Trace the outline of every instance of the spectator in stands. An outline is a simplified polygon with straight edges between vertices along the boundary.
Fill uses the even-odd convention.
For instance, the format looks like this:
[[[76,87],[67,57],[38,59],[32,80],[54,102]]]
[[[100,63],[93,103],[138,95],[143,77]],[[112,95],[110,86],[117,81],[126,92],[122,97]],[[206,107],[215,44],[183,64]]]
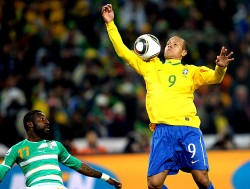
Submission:
[[[219,135],[216,141],[212,146],[212,149],[228,150],[232,149],[236,149],[237,147],[236,143],[235,142],[233,137],[233,133],[229,131],[225,131],[223,134]]]
[[[80,150],[76,150],[76,154],[80,155],[93,154],[106,154],[108,151],[106,147],[102,145],[101,146],[98,142],[98,137],[97,133],[93,130],[91,130],[87,132],[85,137],[86,141],[86,146],[85,146],[81,149]]]
[[[148,136],[143,133],[135,132],[129,132],[127,136],[127,143],[123,151],[125,153],[138,153],[149,152],[150,147],[149,140]]]
[[[229,111],[229,119],[230,123],[233,127],[234,132],[237,133],[250,133],[250,110],[249,93],[249,89],[244,85],[238,85],[235,89],[233,96],[233,101]]]

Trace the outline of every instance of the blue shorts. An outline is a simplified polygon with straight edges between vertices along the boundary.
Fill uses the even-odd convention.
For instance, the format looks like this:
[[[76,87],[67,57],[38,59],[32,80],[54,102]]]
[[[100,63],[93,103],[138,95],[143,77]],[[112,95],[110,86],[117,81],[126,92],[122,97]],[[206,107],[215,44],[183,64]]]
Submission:
[[[150,151],[148,171],[148,176],[152,176],[164,171],[165,170],[169,170],[168,174],[171,175],[177,174],[179,170],[189,172],[192,170],[209,170],[208,160],[204,141],[201,130],[197,128],[186,126],[172,126],[164,124],[160,124],[156,126],[156,127],[152,137],[152,146]]]

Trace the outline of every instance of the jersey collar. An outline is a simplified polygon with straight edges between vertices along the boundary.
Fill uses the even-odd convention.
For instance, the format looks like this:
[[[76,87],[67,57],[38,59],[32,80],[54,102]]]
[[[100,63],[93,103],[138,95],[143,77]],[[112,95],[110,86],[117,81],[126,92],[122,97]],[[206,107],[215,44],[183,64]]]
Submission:
[[[171,65],[176,65],[181,64],[181,61],[176,59],[169,59],[164,61],[166,62],[164,63],[173,64]]]

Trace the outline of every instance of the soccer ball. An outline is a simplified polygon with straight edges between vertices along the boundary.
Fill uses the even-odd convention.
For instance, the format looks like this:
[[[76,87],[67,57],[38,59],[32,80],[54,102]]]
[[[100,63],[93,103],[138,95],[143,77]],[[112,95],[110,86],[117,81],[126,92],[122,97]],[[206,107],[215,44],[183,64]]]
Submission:
[[[161,48],[159,40],[153,35],[151,34],[144,34],[140,36],[136,39],[136,40],[134,44],[134,52],[140,57],[144,60],[148,61],[149,60],[159,55]]]

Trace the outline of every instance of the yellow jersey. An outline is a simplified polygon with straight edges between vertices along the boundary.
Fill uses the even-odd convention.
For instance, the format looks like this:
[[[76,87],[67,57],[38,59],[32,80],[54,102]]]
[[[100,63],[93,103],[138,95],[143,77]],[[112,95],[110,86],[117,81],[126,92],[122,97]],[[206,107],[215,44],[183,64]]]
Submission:
[[[183,65],[180,60],[169,59],[162,63],[158,57],[152,59],[148,62],[144,61],[131,50],[127,48],[124,44],[116,26],[113,21],[106,25],[109,37],[118,56],[124,60],[128,64],[139,74],[143,77],[146,85],[146,109],[151,123],[150,127],[153,131],[156,124],[166,124],[176,126],[189,126],[199,128],[200,126],[200,122],[194,102],[194,93],[196,89],[203,85],[220,83],[223,79],[227,68],[216,66],[214,70],[204,66]]]

